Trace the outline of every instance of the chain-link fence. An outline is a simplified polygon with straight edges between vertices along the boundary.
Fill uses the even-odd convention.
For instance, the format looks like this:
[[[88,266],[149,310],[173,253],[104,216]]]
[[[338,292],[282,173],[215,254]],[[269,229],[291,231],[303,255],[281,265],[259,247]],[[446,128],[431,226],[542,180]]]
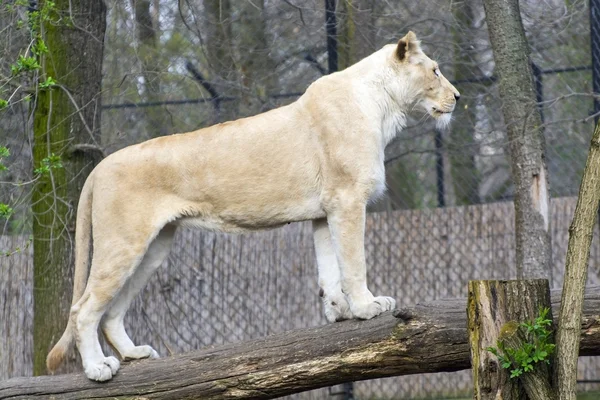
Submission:
[[[127,318],[128,329],[135,343],[149,343],[163,355],[175,354],[214,345],[247,340],[293,329],[321,325],[326,322],[322,315],[315,276],[314,255],[310,223],[299,223],[277,230],[244,235],[226,235],[187,230],[179,230],[171,255],[134,304]],[[514,220],[512,203],[505,202],[473,206],[373,213],[368,216],[366,241],[370,286],[374,293],[392,295],[403,306],[436,299],[466,297],[468,279],[514,279]],[[404,398],[468,396],[472,384],[471,371],[409,376],[354,383],[355,398],[399,399]],[[31,350],[31,340],[25,333],[31,325],[30,308],[18,309],[17,304],[31,304],[31,260],[22,260],[0,271],[1,276],[11,276],[9,287],[3,289],[10,301],[5,304],[8,324],[3,329],[25,339],[20,347],[0,342],[0,349],[7,349],[15,374],[26,372],[27,357]],[[553,200],[552,210],[554,221],[552,234],[555,284],[560,286],[569,228],[575,205],[574,197]],[[595,238],[591,254],[589,284],[600,284],[600,240]],[[598,378],[599,360],[591,358],[580,359],[580,379],[593,380]],[[293,396],[302,399],[322,399],[329,395],[329,388]],[[23,239],[9,244],[21,246]]]
[[[505,132],[483,6],[478,0],[413,2],[358,0],[324,1],[135,0],[131,2],[109,1],[105,42],[101,144],[107,153],[151,137],[185,131],[257,113],[292,101],[330,68],[325,4],[335,5],[338,68],[342,68],[401,36],[409,29],[417,33],[426,52],[440,63],[442,71],[462,94],[450,129],[438,132],[430,119],[416,116],[386,151],[387,196],[371,207],[367,227],[367,247],[370,284],[374,292],[394,296],[403,304],[465,295],[468,279],[514,278],[514,224],[512,216],[512,187]],[[244,236],[233,236],[180,230],[167,262],[136,301],[127,319],[133,340],[152,345],[164,355],[326,323],[320,308],[310,224],[300,223],[278,230]],[[552,198],[554,288],[560,285],[569,225],[575,202],[563,197],[576,196],[594,122],[592,20],[588,1],[521,0],[522,17],[529,42],[539,104],[542,111]],[[459,373],[423,375],[354,383],[354,397],[364,399],[466,396],[472,384],[469,371]],[[1,179],[15,183],[30,180],[30,137],[26,127],[30,123],[27,105],[23,102],[0,117],[0,144],[7,143],[12,150],[10,175]],[[28,185],[4,185],[0,187],[0,200],[13,203],[17,211],[4,227],[4,234],[29,233]],[[581,361],[580,379],[600,379],[598,363],[592,358]],[[590,268],[590,283],[598,283],[600,247],[595,241]],[[295,397],[322,399],[332,394],[324,389]],[[30,265],[12,281],[25,282],[31,278]],[[6,28],[15,21],[0,19]],[[15,240],[5,250],[15,248]]]

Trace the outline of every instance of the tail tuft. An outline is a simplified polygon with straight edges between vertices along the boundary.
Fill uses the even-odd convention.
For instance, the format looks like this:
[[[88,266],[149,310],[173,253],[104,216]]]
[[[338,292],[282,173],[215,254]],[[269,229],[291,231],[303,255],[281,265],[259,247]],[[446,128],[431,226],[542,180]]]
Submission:
[[[64,361],[71,346],[72,340],[71,338],[65,338],[65,334],[56,344],[52,349],[46,358],[46,367],[48,368],[48,372],[54,373],[63,362]]]
[[[46,364],[47,368],[50,373],[54,373],[63,362],[73,344],[74,340],[73,332],[70,320],[65,331],[62,336],[56,345],[52,349],[48,355],[46,359]]]

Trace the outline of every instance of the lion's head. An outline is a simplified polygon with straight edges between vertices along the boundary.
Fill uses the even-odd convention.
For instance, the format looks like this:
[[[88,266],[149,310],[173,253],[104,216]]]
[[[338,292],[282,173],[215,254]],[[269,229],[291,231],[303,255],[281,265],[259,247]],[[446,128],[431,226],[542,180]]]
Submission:
[[[437,63],[424,54],[421,48],[416,36],[413,32],[409,31],[398,43],[394,54],[396,58],[403,75],[408,74],[410,75],[411,86],[409,90],[413,91],[415,104],[419,108],[427,113],[437,120],[438,125],[445,126],[450,122],[452,113],[459,98],[460,94],[457,90],[442,74]]]

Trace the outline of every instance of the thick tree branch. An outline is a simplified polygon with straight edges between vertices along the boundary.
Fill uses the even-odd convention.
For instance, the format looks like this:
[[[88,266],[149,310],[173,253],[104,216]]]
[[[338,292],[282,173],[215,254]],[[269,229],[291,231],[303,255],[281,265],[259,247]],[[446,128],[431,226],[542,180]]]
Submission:
[[[593,230],[598,212],[598,205],[600,201],[600,124],[598,124],[592,137],[589,154],[584,171],[573,221],[569,229],[569,240],[566,260],[562,306],[560,310],[556,340],[557,347],[555,369],[555,380],[560,400],[575,399],[576,395],[577,361],[576,355],[579,344],[578,330],[584,296],[584,290],[587,277],[587,271],[591,244],[593,236]]]
[[[31,399],[40,398],[67,399],[92,398],[185,399],[267,399],[344,382],[420,373],[463,370],[470,368],[465,299],[438,301],[394,312],[398,317],[388,313],[369,321],[348,321],[309,329],[297,330],[253,341],[215,347],[168,358],[135,362],[123,367],[112,381],[103,384],[90,381],[82,374],[10,379],[0,383],[0,399]],[[581,355],[600,355],[600,286],[587,290],[582,327]],[[558,308],[559,293],[554,293],[553,306],[556,312]]]

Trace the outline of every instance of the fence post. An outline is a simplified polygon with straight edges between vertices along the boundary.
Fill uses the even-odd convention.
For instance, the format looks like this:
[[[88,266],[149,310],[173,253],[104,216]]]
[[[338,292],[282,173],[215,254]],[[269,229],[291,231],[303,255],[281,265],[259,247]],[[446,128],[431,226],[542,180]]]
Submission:
[[[531,64],[532,68],[532,72],[534,79],[534,85],[536,93],[536,100],[538,104],[538,108],[542,124],[544,123],[544,116],[542,103],[543,101],[543,81],[542,75],[543,75],[542,71],[536,64],[532,62]]]
[[[435,147],[436,163],[436,177],[437,199],[438,207],[441,208],[445,207],[445,190],[444,173],[443,150],[443,138],[441,130],[436,128],[434,134]]]
[[[336,25],[335,4],[335,0],[325,0],[325,8],[326,26],[327,42],[328,64],[329,73],[336,72],[338,68],[337,41]]]
[[[589,0],[590,26],[590,33],[592,68],[592,86],[594,95],[600,94],[600,0]],[[597,114],[600,110],[600,103],[598,99],[594,97],[593,108],[593,115]],[[598,114],[595,117],[595,126],[598,122]]]
[[[516,379],[511,379],[507,370],[501,366],[496,356],[486,349],[490,347],[498,348],[498,338],[502,334],[504,338],[517,336],[514,327],[519,328],[519,323],[535,320],[541,308],[550,308],[550,292],[548,279],[537,279],[535,280],[489,281],[470,281],[468,285],[468,316],[467,320],[474,387],[474,400],[490,400],[500,398],[507,400],[521,400],[539,398],[536,394],[541,392],[548,393],[550,380],[549,371],[541,368],[538,362],[533,367],[541,372],[541,378],[532,383],[523,377]],[[552,319],[550,310],[547,319]],[[505,347],[509,341],[504,340]]]

